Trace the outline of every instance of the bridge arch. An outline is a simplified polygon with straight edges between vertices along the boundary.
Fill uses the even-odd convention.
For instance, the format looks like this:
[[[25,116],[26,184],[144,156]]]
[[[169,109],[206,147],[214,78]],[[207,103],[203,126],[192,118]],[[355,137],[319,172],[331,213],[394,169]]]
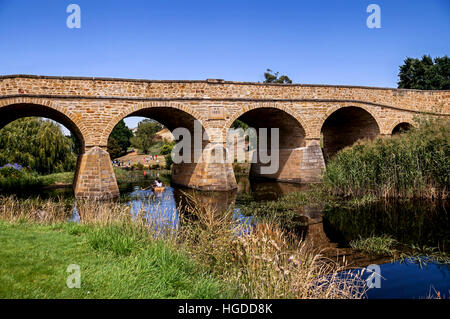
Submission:
[[[174,102],[167,102],[163,103],[159,102],[152,102],[148,103],[140,103],[134,104],[125,108],[110,121],[103,131],[101,140],[103,145],[107,145],[108,138],[114,128],[122,119],[133,116],[138,116],[150,118],[155,120],[166,126],[171,131],[178,127],[193,128],[194,119],[195,120],[199,121],[202,127],[205,128],[206,119],[199,113],[186,104]]]
[[[403,121],[396,124],[391,130],[391,135],[394,135],[399,134],[406,131],[407,131],[414,127],[413,126],[410,122]]]
[[[289,120],[294,119],[303,130],[303,132],[306,136],[309,127],[299,114],[298,114],[291,108],[281,105],[274,103],[265,103],[263,104],[259,104],[249,105],[236,112],[231,115],[225,123],[224,126],[223,136],[226,137],[227,131],[236,120],[242,117],[247,113],[252,111],[254,115],[258,115],[258,110],[262,110],[261,114],[266,110],[270,109],[274,110],[272,113],[284,114]]]
[[[0,100],[0,129],[12,122],[18,119],[28,117],[41,117],[50,119],[63,125],[75,136],[79,143],[78,158],[73,182],[75,193],[77,195],[77,187],[80,183],[80,172],[82,169],[82,160],[85,156],[86,148],[85,135],[83,127],[75,117],[69,112],[55,103],[51,101],[32,98],[19,98],[15,99],[8,99]]]
[[[196,189],[218,191],[234,189],[237,185],[232,170],[231,164],[227,163],[211,163],[207,160],[211,157],[211,153],[217,149],[217,143],[212,143],[208,130],[205,126],[206,121],[201,114],[193,110],[189,107],[180,103],[166,103],[162,104],[154,103],[144,103],[129,107],[114,118],[105,130],[102,138],[103,142],[107,144],[107,140],[115,125],[124,118],[133,116],[144,117],[155,120],[165,126],[172,132],[178,128],[186,128],[191,134],[190,146],[191,148],[191,158],[190,162],[174,163],[172,167],[171,183],[180,185]]]
[[[380,126],[376,118],[367,108],[360,106],[345,106],[329,110],[326,114],[326,118],[323,122],[321,128],[322,144],[325,161],[327,161],[340,150],[347,146],[354,144],[357,140],[367,138],[372,139],[380,134]]]
[[[2,128],[8,124],[18,119],[26,117],[41,117],[50,119],[63,125],[76,137],[80,144],[80,154],[84,153],[85,149],[85,135],[83,131],[83,127],[75,117],[64,109],[65,108],[60,107],[50,100],[44,100],[29,98],[22,98],[18,99],[8,99],[0,100],[0,128]]]
[[[306,144],[306,130],[299,116],[294,112],[283,107],[275,107],[270,104],[268,105],[251,107],[230,117],[225,126],[227,130],[235,120],[241,120],[249,126],[257,130],[258,146],[256,153],[253,153],[251,157],[252,161],[250,169],[250,177],[255,178],[262,178],[290,182],[308,182],[310,177],[306,171],[311,168],[305,166],[305,163],[310,163],[310,150]],[[267,145],[268,149],[266,153],[272,155],[272,143],[273,137],[269,133],[271,128],[279,128],[279,141],[278,158],[273,157],[269,164],[264,163],[260,156],[260,128],[267,128]],[[277,161],[276,170],[268,173],[266,168],[272,166],[275,160]],[[226,136],[226,131],[223,135]]]

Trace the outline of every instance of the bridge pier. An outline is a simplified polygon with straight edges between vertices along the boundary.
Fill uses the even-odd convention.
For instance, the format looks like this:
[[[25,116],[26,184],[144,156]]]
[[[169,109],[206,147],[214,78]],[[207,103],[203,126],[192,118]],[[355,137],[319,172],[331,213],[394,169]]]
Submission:
[[[106,200],[119,197],[119,191],[115,175],[113,169],[109,153],[104,148],[97,146],[92,147],[87,147],[85,153],[79,155],[75,177],[74,186],[75,184],[74,191],[76,199],[97,200]]]
[[[261,174],[261,167],[265,166],[269,166],[269,164],[262,164],[258,162],[252,164],[250,171],[250,178],[263,178],[286,182],[303,183],[316,183],[321,181],[323,171],[325,168],[325,163],[321,148],[319,139],[306,139],[306,146],[292,149],[280,149],[279,154],[279,167],[277,172],[273,174]],[[255,152],[253,156],[257,156]]]
[[[225,150],[222,143],[208,143],[204,148],[202,152],[202,158],[198,160],[198,163],[185,163],[173,164],[172,169],[172,182],[175,184],[203,191],[228,191],[236,189],[237,185],[233,169],[232,164],[225,161],[225,154],[215,154],[221,150]],[[217,160],[212,160],[213,156]]]

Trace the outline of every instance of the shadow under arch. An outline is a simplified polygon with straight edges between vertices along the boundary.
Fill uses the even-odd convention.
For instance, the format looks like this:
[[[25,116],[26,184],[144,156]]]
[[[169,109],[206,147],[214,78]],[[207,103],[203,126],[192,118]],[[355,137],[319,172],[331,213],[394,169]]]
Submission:
[[[253,163],[251,164],[250,175],[251,178],[261,178],[293,182],[303,182],[300,173],[300,164],[302,160],[302,150],[306,145],[305,139],[306,133],[304,128],[300,122],[291,114],[281,109],[272,107],[262,107],[249,110],[238,117],[236,119],[241,121],[257,131],[258,149],[259,151],[259,143],[261,136],[260,128],[267,128],[267,154],[271,155],[272,142],[276,137],[271,135],[271,128],[278,128],[279,157],[278,160],[278,170],[272,174],[261,174],[261,168],[265,166],[270,166],[270,164],[263,164],[258,153],[254,155]]]
[[[339,151],[344,148],[353,144],[357,141],[365,138],[372,139],[380,134],[380,129],[375,117],[363,108],[355,106],[347,106],[338,109],[329,115],[324,122],[321,129],[323,154],[326,162]]]
[[[413,127],[413,125],[407,122],[400,122],[402,123],[398,123],[392,130],[391,134],[394,135],[398,134],[403,133],[409,130]]]

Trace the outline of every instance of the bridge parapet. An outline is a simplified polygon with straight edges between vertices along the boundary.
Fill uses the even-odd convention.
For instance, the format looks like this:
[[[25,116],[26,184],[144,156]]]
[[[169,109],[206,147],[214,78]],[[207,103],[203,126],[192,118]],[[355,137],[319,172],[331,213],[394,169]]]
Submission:
[[[30,95],[37,96],[51,96],[85,98],[116,98],[134,100],[186,100],[249,101],[255,100],[264,101],[306,102],[310,101],[333,102],[343,102],[358,101],[377,106],[391,107],[406,110],[450,114],[450,91],[429,91],[353,86],[290,84],[272,84],[248,82],[210,81],[167,81],[74,77],[59,77],[20,75],[0,76],[0,96]]]

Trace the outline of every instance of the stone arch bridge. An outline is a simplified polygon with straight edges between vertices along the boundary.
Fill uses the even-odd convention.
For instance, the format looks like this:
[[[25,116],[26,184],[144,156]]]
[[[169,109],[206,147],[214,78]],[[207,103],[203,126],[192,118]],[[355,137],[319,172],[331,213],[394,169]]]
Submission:
[[[193,131],[194,120],[198,120],[209,138],[202,146],[204,153],[219,145],[223,146],[227,130],[236,119],[240,119],[253,127],[280,128],[280,165],[277,172],[265,177],[277,180],[306,183],[319,181],[327,159],[342,148],[362,138],[372,138],[378,135],[389,136],[400,128],[411,125],[415,116],[423,114],[450,116],[450,91],[427,91],[351,86],[252,83],[248,82],[230,82],[216,79],[203,81],[165,81],[100,78],[11,75],[0,77],[0,128],[21,117],[38,116],[52,119],[66,126],[80,141],[81,147],[74,184],[76,198],[106,199],[118,196],[119,192],[106,145],[111,131],[119,121],[128,116],[143,116],[159,121],[171,130],[181,126]],[[231,164],[208,163],[174,164],[171,178],[174,183],[202,190],[217,190],[224,191],[236,188],[236,182]],[[258,176],[258,164],[254,163],[251,172]]]

